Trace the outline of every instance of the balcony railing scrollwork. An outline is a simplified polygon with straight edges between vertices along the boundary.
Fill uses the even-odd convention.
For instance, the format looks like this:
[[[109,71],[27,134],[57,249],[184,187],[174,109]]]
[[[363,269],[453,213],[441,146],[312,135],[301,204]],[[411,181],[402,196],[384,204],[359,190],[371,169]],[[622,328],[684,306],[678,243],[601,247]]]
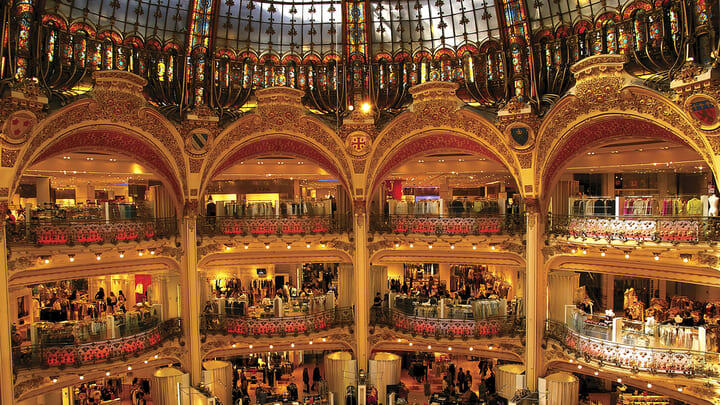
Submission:
[[[414,336],[433,337],[438,339],[445,338],[479,338],[512,337],[524,334],[524,320],[505,317],[494,317],[476,320],[419,317],[410,315],[398,310],[382,307],[372,307],[370,315],[370,325],[390,327],[402,332],[409,333]]]
[[[334,215],[312,216],[264,216],[220,217],[198,217],[198,235],[205,236],[218,236],[223,235],[227,236],[250,235],[300,235],[315,234],[342,233],[350,231],[352,222],[349,215],[338,214]]]
[[[224,334],[258,337],[295,336],[328,330],[333,328],[349,326],[354,323],[354,311],[352,307],[342,307],[320,312],[299,316],[272,318],[258,318],[235,316],[219,314],[204,314],[201,318],[201,333]]]
[[[6,224],[7,239],[11,245],[33,244],[39,246],[64,245],[80,245],[139,241],[171,237],[177,235],[177,223],[175,217],[150,219],[113,220],[49,220],[21,222],[14,224]]]
[[[125,360],[129,357],[136,356],[160,346],[167,340],[183,336],[180,317],[162,322],[153,328],[137,334],[116,339],[82,344],[56,345],[24,345],[13,348],[13,363],[15,370],[37,368],[58,367],[62,368],[71,366],[78,367],[105,362],[110,362],[118,360]]]
[[[717,378],[720,361],[720,354],[712,352],[703,352],[688,350],[652,348],[621,344],[606,340],[582,335],[572,330],[564,323],[548,320],[546,324],[545,338],[555,340],[564,348],[575,354],[576,358],[583,358],[586,362],[596,361],[601,367],[605,365],[635,372],[663,373],[673,375],[684,375],[688,377],[710,377]]]
[[[404,215],[372,216],[370,225],[373,232],[398,234],[409,233],[444,235],[470,235],[523,234],[525,229],[525,219],[523,214],[515,215],[481,215],[459,216],[419,215]]]
[[[547,233],[552,235],[570,237],[594,239],[621,240],[676,243],[695,243],[720,241],[720,218],[712,217],[600,217],[549,215]]]

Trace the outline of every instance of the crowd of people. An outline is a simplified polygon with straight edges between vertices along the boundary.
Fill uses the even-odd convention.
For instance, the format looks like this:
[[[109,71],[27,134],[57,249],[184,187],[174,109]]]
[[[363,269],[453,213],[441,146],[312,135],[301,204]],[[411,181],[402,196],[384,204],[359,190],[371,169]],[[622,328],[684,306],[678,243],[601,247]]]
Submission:
[[[122,379],[114,379],[110,378],[103,381],[85,383],[75,387],[73,405],[96,405],[121,398],[127,400],[128,396],[125,396],[123,390]],[[132,405],[146,405],[150,392],[149,380],[134,378],[130,387],[128,395]]]

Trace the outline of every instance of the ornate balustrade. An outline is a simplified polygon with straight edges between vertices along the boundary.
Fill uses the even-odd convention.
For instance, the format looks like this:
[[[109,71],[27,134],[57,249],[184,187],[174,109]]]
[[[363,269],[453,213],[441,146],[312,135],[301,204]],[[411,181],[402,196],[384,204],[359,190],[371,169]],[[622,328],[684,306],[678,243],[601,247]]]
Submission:
[[[201,321],[201,332],[215,334],[227,334],[258,337],[268,337],[307,334],[339,327],[348,326],[354,324],[354,311],[352,307],[344,307],[331,310],[300,316],[273,318],[257,318],[210,314],[203,315]]]
[[[550,215],[548,221],[547,233],[559,236],[594,239],[648,241],[656,242],[685,243],[711,242],[720,241],[720,218],[712,217],[595,217]]]
[[[242,235],[300,235],[313,234],[342,233],[350,231],[352,222],[350,216],[338,214],[334,216],[268,216],[246,217],[198,217],[198,235],[207,236],[225,235],[229,236]]]
[[[70,345],[27,345],[13,348],[13,363],[16,370],[21,369],[74,366],[79,367],[104,362],[109,362],[126,359],[132,356],[137,356],[161,345],[167,340],[182,337],[181,318],[175,318],[161,323],[152,329],[130,336],[98,342]]]
[[[10,244],[34,244],[39,246],[54,245],[67,245],[101,243],[112,243],[136,241],[163,238],[168,238],[177,234],[177,223],[175,218],[158,218],[158,219],[106,220],[36,221],[19,222],[13,225],[6,224],[7,237]]]
[[[525,226],[524,214],[516,215],[494,215],[460,216],[416,215],[403,215],[375,216],[371,217],[370,228],[372,232],[402,234],[413,233],[444,235],[482,235],[505,234],[524,234]]]
[[[691,377],[717,377],[720,364],[720,354],[712,352],[700,352],[688,350],[650,348],[620,344],[606,340],[581,335],[567,327],[564,323],[548,320],[546,324],[545,338],[557,341],[560,345],[574,354],[578,358],[584,358],[586,362],[597,361],[600,366],[606,365],[629,370],[633,372],[645,371],[653,374],[658,373],[663,373],[675,375],[681,374]]]
[[[370,324],[378,326],[386,326],[414,335],[420,335],[424,337],[447,338],[486,338],[506,336],[513,337],[524,332],[524,321],[520,319],[515,319],[503,317],[490,318],[479,320],[432,318],[412,316],[397,310],[386,308],[371,307]]]

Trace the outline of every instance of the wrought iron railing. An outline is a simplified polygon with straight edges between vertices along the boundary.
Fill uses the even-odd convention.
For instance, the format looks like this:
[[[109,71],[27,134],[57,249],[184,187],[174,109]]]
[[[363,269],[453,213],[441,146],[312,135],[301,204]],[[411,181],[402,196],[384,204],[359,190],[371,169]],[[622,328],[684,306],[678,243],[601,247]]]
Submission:
[[[342,307],[326,311],[300,316],[272,318],[257,318],[215,314],[205,314],[201,316],[201,332],[213,334],[227,334],[258,337],[268,337],[307,334],[339,327],[348,326],[354,324],[354,311],[352,307]]]
[[[167,340],[182,337],[181,318],[174,318],[163,322],[151,329],[135,335],[93,343],[64,345],[24,345],[13,348],[13,363],[15,370],[24,369],[54,367],[79,367],[104,362],[110,362],[120,360],[125,360],[130,357],[139,355],[159,346]]]
[[[56,245],[69,245],[103,243],[114,243],[146,240],[171,237],[177,235],[177,222],[175,218],[149,219],[75,220],[35,220],[6,224],[7,238],[10,244],[34,244],[39,246]]]
[[[387,216],[375,215],[371,216],[370,228],[372,232],[400,234],[398,233],[411,233],[445,235],[481,235],[504,234],[522,234],[525,230],[525,218],[523,214],[503,215],[468,215],[450,216],[428,215],[391,215]]]
[[[500,317],[494,317],[478,320],[431,318],[412,316],[401,311],[384,307],[372,307],[370,313],[370,325],[385,326],[409,333],[414,336],[419,335],[424,337],[447,338],[486,338],[506,336],[513,337],[524,333],[524,320],[520,318]]]
[[[610,341],[582,335],[574,331],[562,322],[548,320],[546,323],[545,338],[554,340],[578,358],[583,358],[586,362],[596,361],[601,366],[605,365],[637,372],[664,373],[674,375],[682,374],[691,377],[718,377],[718,366],[720,366],[720,354],[713,352],[702,352],[689,350],[652,348],[621,344]]]
[[[593,239],[648,241],[658,242],[685,243],[711,242],[720,241],[720,218],[714,217],[670,217],[616,216],[601,217],[550,215],[548,219],[547,233],[552,235]]]
[[[313,216],[252,216],[230,217],[199,217],[197,229],[200,236],[211,236],[224,235],[228,236],[241,235],[296,235],[338,233],[348,232],[352,230],[352,219],[350,215],[344,214],[337,214],[333,215]]]
[[[59,346],[71,344],[81,344],[94,342],[105,341],[112,339],[136,335],[149,330],[155,327],[159,324],[159,320],[155,317],[151,317],[132,324],[120,324],[117,330],[117,336],[113,337],[108,329],[105,322],[86,323],[82,326],[78,325],[75,327],[73,332],[69,327],[67,333],[63,330],[38,330],[39,336],[38,340],[40,344],[47,347],[54,346]]]

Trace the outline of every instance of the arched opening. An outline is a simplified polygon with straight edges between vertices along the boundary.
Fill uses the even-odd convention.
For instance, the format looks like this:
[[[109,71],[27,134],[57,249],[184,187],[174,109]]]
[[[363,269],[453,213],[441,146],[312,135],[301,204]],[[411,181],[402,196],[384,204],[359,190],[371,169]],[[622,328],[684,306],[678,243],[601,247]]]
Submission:
[[[20,166],[10,198],[10,208],[15,220],[8,237],[13,242],[27,242],[42,245],[65,244],[85,244],[111,242],[139,241],[174,235],[176,231],[176,217],[181,190],[175,172],[161,152],[139,137],[119,131],[97,129],[75,132],[55,140],[30,157],[28,163]]]

